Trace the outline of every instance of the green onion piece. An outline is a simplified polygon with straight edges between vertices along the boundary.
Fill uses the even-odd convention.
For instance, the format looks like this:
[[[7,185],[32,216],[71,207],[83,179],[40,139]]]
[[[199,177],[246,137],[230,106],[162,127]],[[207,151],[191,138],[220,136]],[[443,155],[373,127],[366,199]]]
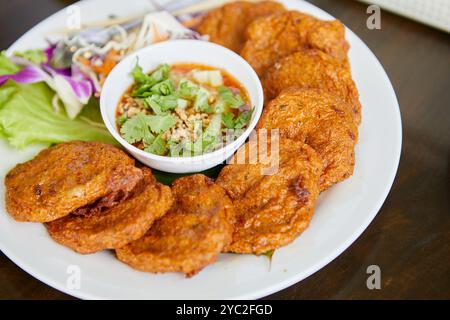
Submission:
[[[126,113],[121,114],[123,115],[119,115],[121,116],[117,118],[117,124],[121,126],[128,120],[128,117]]]
[[[175,90],[172,81],[169,79],[168,79],[153,85],[155,86],[151,87],[151,92],[157,94],[164,96],[167,96],[173,94]]]

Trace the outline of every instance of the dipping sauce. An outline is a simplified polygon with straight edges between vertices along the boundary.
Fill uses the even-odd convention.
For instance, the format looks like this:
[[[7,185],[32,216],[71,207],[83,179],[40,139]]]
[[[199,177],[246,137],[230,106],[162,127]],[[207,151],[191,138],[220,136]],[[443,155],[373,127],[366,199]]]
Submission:
[[[250,102],[247,92],[237,80],[224,70],[200,64],[177,64],[171,65],[163,64],[149,74],[144,74],[141,68],[137,63],[131,73],[135,81],[123,96],[117,107],[116,116],[118,128],[121,135],[127,142],[147,152],[163,156],[190,156],[199,155],[217,150],[230,143],[243,133],[250,121],[253,108]]]

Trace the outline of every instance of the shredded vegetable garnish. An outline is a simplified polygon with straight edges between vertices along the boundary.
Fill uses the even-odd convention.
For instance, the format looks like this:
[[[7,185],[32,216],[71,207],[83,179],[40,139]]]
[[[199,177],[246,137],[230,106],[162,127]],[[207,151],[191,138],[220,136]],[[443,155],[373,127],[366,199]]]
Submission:
[[[64,67],[67,62],[64,57],[71,56],[70,63],[78,66],[90,79],[94,85],[97,97],[101,91],[101,87],[109,73],[119,61],[129,54],[151,44],[172,39],[202,39],[197,33],[185,27],[176,19],[172,15],[165,11],[149,13],[145,16],[140,24],[132,22],[124,26],[120,25],[111,26],[102,32],[113,35],[104,43],[100,41],[95,42],[86,40],[82,35],[77,35],[63,39],[56,49],[56,55],[55,64]]]
[[[15,52],[8,58],[3,52],[0,61],[6,61],[0,75],[0,89],[9,93],[12,81],[18,85],[14,87],[18,92],[25,91],[26,85],[35,85],[42,90],[47,87],[51,96],[47,101],[49,109],[58,115],[63,114],[72,120],[81,120],[81,123],[104,130],[102,122],[91,121],[82,114],[91,99],[98,101],[104,82],[111,71],[123,58],[137,50],[154,43],[174,39],[206,39],[184,25],[188,21],[187,25],[193,26],[193,21],[201,15],[195,12],[184,12],[182,16],[174,16],[168,12],[184,9],[199,1],[177,1],[170,1],[165,7],[156,7],[159,11],[149,13],[141,17],[126,18],[122,17],[112,18],[108,21],[74,33],[69,31],[64,35],[49,42],[48,47],[43,49],[32,49],[21,52]],[[187,107],[187,100],[167,94],[173,90],[168,83],[160,83],[151,94],[144,92],[145,103],[154,110],[155,115],[166,118],[148,118],[154,129],[164,128],[169,122],[163,113],[176,108],[182,109]],[[154,137],[151,141],[146,136],[145,147],[150,152],[160,153],[165,150],[164,136],[157,132],[153,132]],[[199,108],[206,110],[206,104],[199,92]],[[129,119],[124,115],[121,119],[121,125],[125,125]],[[35,136],[46,136],[47,132],[36,132]],[[55,137],[47,139],[50,142],[60,140]],[[86,131],[87,140],[91,137]],[[13,142],[17,145],[26,143]],[[15,66],[8,69],[4,66]],[[4,103],[0,102],[0,110]],[[35,141],[43,141],[41,137]],[[158,77],[155,82],[161,82]],[[29,105],[35,105],[32,100]],[[32,141],[31,135],[27,141]]]

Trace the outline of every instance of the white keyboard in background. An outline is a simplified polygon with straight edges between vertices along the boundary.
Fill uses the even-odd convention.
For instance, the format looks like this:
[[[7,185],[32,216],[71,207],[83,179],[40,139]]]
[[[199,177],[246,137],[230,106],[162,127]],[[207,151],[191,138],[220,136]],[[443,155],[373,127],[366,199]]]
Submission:
[[[366,3],[378,5],[383,9],[404,16],[450,33],[450,0],[359,0]]]

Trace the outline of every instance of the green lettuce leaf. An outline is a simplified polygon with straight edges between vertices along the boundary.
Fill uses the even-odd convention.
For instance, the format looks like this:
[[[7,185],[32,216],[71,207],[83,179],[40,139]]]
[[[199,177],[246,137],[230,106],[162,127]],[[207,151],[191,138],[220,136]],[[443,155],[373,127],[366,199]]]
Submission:
[[[39,49],[35,49],[33,50],[28,50],[21,52],[14,52],[15,57],[16,56],[21,57],[37,65],[42,64],[40,63],[46,62],[47,58],[43,50]]]
[[[98,103],[90,103],[79,117],[72,120],[68,118],[64,110],[57,112],[53,109],[52,102],[54,93],[45,83],[25,84],[19,84],[9,81],[0,87],[0,136],[6,139],[13,147],[22,148],[35,143],[51,144],[75,140],[92,141],[100,141],[115,144],[117,143],[104,126],[99,112]],[[19,69],[3,52],[0,56],[0,75],[15,72]]]
[[[5,52],[1,52],[0,55],[0,75],[11,74],[18,72],[20,69],[18,66],[7,57]]]

